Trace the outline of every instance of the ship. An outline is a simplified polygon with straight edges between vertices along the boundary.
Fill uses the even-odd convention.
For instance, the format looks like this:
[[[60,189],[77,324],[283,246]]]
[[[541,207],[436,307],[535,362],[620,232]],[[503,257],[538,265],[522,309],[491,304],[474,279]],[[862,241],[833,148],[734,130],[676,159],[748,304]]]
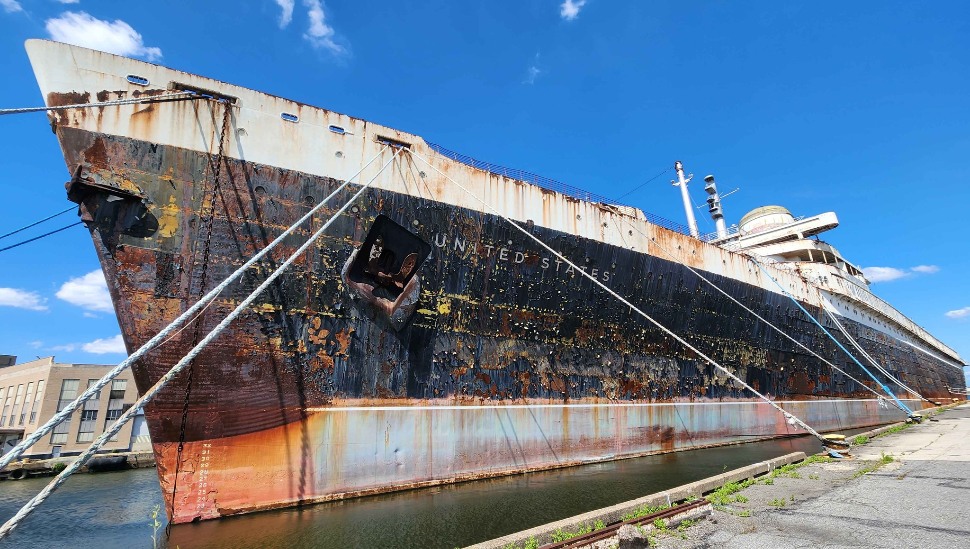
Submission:
[[[834,212],[798,218],[781,205],[758,208],[727,229],[712,176],[706,186],[718,233],[698,235],[682,166],[676,168],[690,223],[686,226],[556,181],[475,160],[414,135],[365,120],[138,60],[44,40],[29,40],[26,47],[69,173],[66,196],[77,205],[103,269],[127,350],[136,350],[329,196],[333,198],[199,313],[132,365],[138,390],[144,393],[321,227],[331,223],[321,236],[144,408],[169,519],[173,523],[653,454],[804,434],[794,417],[821,433],[891,423],[966,391],[960,355],[872,292],[862,271],[817,236],[839,225]]]

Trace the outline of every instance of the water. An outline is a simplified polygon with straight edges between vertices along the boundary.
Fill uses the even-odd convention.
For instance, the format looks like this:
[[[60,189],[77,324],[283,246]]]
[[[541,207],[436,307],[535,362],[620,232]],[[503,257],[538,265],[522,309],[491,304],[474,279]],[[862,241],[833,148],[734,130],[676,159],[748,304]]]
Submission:
[[[820,448],[816,439],[805,437],[675,453],[501,478],[309,506],[304,508],[274,511],[173,527],[166,547],[183,549],[376,547],[385,548],[451,548],[463,546],[632,499],[794,451],[817,452]],[[75,475],[9,537],[6,544],[21,549],[59,547],[152,548],[150,511],[163,501],[154,469]],[[50,479],[45,478],[0,482],[0,518],[7,520]],[[157,534],[164,539],[164,528]]]

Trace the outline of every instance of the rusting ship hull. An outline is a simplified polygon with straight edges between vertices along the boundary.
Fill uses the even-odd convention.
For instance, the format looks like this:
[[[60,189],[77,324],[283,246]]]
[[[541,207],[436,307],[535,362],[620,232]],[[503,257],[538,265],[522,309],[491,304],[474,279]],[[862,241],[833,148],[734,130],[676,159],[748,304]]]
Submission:
[[[745,391],[479,204],[483,200],[676,332],[819,431],[898,421],[901,413],[763,325],[685,268],[688,264],[768,320],[857,377],[865,376],[786,296],[773,290],[749,259],[661,226],[633,208],[604,204],[459,162],[413,135],[177,71],[65,45],[33,40],[27,47],[49,106],[164,94],[171,89],[191,89],[224,99],[109,106],[55,112],[50,116],[72,176],[68,189],[93,237],[129,350],[140,346],[362,167],[361,181],[376,181],[317,243],[145,409],[171,521],[183,522],[275,507],[797,433],[783,416]],[[832,303],[864,312],[842,316],[848,331],[897,377],[930,399],[950,399],[949,388],[964,387],[959,356],[900,314],[835,287],[818,288],[789,271],[772,273],[819,320]],[[139,390],[147,389],[360,188],[355,182],[202,314],[134,367]],[[470,190],[472,197],[415,159],[419,155]]]

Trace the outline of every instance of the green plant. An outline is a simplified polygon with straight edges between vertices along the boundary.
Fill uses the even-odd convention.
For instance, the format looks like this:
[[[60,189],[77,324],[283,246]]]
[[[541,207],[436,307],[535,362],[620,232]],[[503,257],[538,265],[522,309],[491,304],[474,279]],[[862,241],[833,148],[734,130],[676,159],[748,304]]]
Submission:
[[[58,474],[65,470],[67,466],[67,464],[63,462],[57,462],[53,464],[52,463],[51,469],[54,474]]]
[[[535,537],[530,537],[526,542],[523,549],[539,549],[539,544],[538,539]]]
[[[769,505],[776,507],[783,507],[787,505],[787,501],[783,498],[776,498],[769,502]]]
[[[751,512],[752,511],[744,509],[746,510],[741,510],[738,514],[739,517],[749,517],[751,516]]]
[[[738,483],[734,482],[728,483],[713,492],[707,496],[708,501],[715,505],[725,506],[734,500],[730,496],[752,485],[755,481],[752,479],[748,479]]]
[[[560,528],[555,531],[552,535],[553,541],[558,543],[569,539],[587,534],[593,531],[593,526],[587,524],[583,524],[574,532],[566,531]]]
[[[749,501],[747,497],[744,496],[739,494],[740,495],[735,496],[734,501],[738,503],[746,503]]]
[[[773,485],[774,483],[774,479],[771,477],[765,477],[763,480],[763,484],[768,485]]]
[[[593,525],[594,530],[600,530],[606,527],[604,521],[597,519],[594,523],[594,527]]]
[[[158,536],[157,535],[159,530],[161,526],[161,522],[158,518],[160,511],[160,505],[156,504],[149,515],[152,521],[151,525],[152,527],[152,545],[153,549],[157,549]]]
[[[869,436],[863,435],[857,435],[853,440],[853,444],[858,445],[862,445],[867,444],[870,440]]]
[[[623,515],[621,520],[625,521],[645,516],[671,507],[667,505],[654,506],[642,505],[634,510],[633,512]]]
[[[821,477],[817,474],[810,474],[808,478],[812,480],[819,480],[820,478]]]
[[[665,520],[659,518],[653,521],[653,528],[659,532],[667,532],[667,524]]]

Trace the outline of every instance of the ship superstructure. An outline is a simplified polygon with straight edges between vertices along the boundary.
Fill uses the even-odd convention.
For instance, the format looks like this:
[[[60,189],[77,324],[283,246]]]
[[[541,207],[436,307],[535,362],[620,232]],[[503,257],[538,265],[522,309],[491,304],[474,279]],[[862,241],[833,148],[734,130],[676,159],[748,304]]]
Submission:
[[[820,431],[886,423],[899,418],[899,411],[886,405],[873,391],[894,377],[929,399],[950,398],[950,388],[964,388],[961,357],[869,291],[860,271],[830,246],[810,238],[838,224],[833,213],[797,220],[781,207],[768,207],[745,215],[736,234],[724,233],[709,243],[649,214],[525,174],[478,163],[406,132],[179,71],[64,44],[31,40],[26,46],[48,106],[115,101],[111,105],[55,111],[50,116],[72,178],[67,190],[92,234],[128,348],[136,349],[328,195],[335,201],[226,291],[192,323],[134,365],[136,384],[144,392],[314,231],[331,222],[327,234],[145,409],[170,519],[182,522],[289,505],[797,433],[789,420],[603,291],[599,282],[664,324],[786,410]],[[801,309],[823,324],[836,314],[849,335],[887,370],[878,383],[847,376],[863,374]],[[752,319],[749,309],[839,366],[837,370]],[[192,94],[192,101],[119,102],[134,98],[165,98],[174,93]],[[916,409],[927,404],[896,386],[896,397]],[[697,279],[700,272],[733,300]],[[333,217],[344,202],[353,206]]]

